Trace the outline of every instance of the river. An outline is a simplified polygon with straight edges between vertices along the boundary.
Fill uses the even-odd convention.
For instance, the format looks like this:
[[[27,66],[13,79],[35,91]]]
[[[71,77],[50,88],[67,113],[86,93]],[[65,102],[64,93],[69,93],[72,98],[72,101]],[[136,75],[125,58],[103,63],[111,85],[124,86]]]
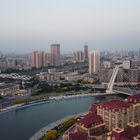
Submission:
[[[0,115],[0,140],[27,140],[37,131],[43,127],[68,115],[75,113],[86,112],[92,104],[96,102],[105,101],[109,100],[113,98],[119,98],[115,96],[105,97],[95,97],[87,96],[85,97],[79,97],[68,99],[57,100],[46,102],[42,104],[37,105],[12,111]]]

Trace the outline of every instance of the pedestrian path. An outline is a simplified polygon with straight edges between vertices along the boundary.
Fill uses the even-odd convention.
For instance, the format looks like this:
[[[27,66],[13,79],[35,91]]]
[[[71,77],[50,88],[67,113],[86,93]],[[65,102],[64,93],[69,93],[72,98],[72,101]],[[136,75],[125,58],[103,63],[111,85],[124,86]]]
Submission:
[[[76,117],[74,118],[82,116],[86,113],[77,113],[79,114],[75,113],[77,114],[70,115],[62,119],[52,123],[48,125],[41,129],[37,132],[30,138],[28,139],[31,140],[38,140],[44,135],[45,135],[46,132],[50,130],[59,125],[65,121],[73,117]]]

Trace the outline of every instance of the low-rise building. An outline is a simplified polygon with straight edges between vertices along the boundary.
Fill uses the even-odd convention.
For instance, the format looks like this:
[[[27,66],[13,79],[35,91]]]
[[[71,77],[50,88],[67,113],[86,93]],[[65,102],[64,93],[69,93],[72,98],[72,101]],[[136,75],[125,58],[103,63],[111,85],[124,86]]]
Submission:
[[[4,84],[0,86],[0,95],[4,97],[9,96],[15,96],[18,92],[20,88],[18,84],[13,84],[9,83],[11,84]]]
[[[98,77],[97,76],[91,77],[93,76],[83,76],[82,79],[86,82],[91,83],[95,83],[98,79]]]
[[[47,73],[49,72],[45,72],[38,74],[38,75],[41,80],[54,81],[59,81],[61,79],[62,73],[57,72]]]
[[[76,72],[71,73],[70,71],[70,73],[66,73],[64,76],[65,80],[70,81],[76,81],[82,78],[82,75],[81,75]]]

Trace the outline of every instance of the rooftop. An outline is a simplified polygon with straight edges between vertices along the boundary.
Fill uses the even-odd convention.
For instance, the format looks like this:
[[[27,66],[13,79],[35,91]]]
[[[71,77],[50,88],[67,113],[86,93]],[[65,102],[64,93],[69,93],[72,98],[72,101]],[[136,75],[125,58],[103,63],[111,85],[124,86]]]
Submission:
[[[94,104],[90,107],[89,111],[93,113],[97,113],[97,107],[99,104],[100,103],[96,103]]]
[[[98,105],[109,108],[110,109],[114,109],[115,111],[119,111],[119,109],[125,108],[129,108],[131,105],[128,103],[124,101],[118,100],[111,100],[113,101],[103,102]]]
[[[88,140],[88,134],[85,132],[76,131],[71,133],[70,131],[69,135],[69,139],[72,140]]]
[[[103,123],[103,122],[102,118],[98,115],[94,113],[88,113],[88,114],[84,116],[85,117],[81,119],[78,123],[82,125],[84,125],[84,127],[89,128],[93,127],[91,126],[96,126],[98,124]]]

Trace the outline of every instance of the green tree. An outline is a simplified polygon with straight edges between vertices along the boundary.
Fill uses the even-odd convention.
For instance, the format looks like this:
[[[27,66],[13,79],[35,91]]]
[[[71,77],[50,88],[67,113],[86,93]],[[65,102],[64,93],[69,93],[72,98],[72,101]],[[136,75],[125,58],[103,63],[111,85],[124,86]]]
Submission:
[[[55,130],[50,130],[49,132],[45,134],[43,140],[56,140],[58,136],[58,132]]]

